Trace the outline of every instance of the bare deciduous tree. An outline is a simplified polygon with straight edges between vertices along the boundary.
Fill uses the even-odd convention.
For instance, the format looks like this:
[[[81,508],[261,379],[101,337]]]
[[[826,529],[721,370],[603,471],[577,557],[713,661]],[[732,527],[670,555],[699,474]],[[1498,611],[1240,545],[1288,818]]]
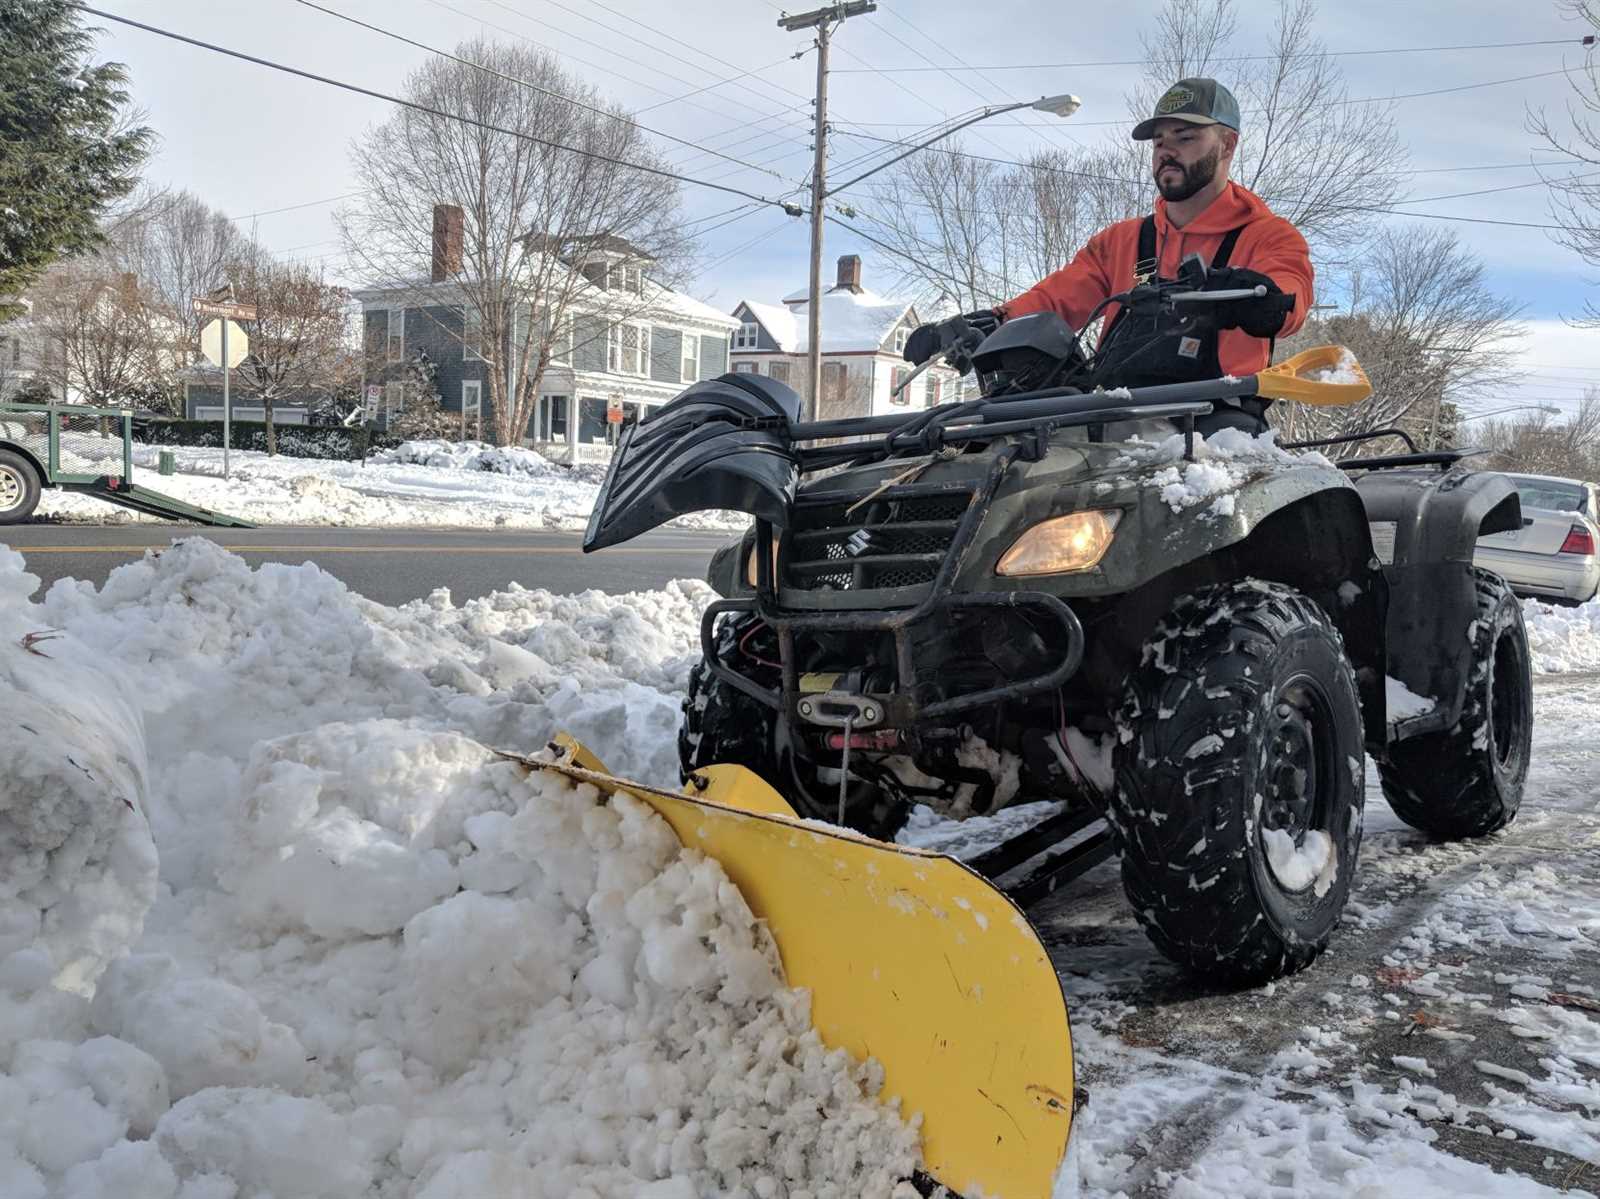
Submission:
[[[39,373],[54,395],[72,397],[89,404],[107,406],[148,406],[155,393],[148,382],[164,368],[155,360],[163,343],[150,340],[150,316],[135,275],[117,272],[103,258],[91,257],[62,261],[51,268],[33,291],[32,323],[39,356]]]
[[[1590,480],[1600,478],[1600,390],[1589,388],[1575,413],[1562,418],[1545,409],[1507,416],[1503,419],[1486,421],[1477,427],[1472,442],[1494,452],[1488,464],[1496,469]]]
[[[1353,274],[1348,311],[1327,319],[1313,319],[1281,346],[1281,356],[1315,345],[1333,343],[1348,347],[1362,364],[1375,389],[1372,398],[1350,407],[1313,408],[1290,404],[1275,405],[1272,416],[1288,440],[1335,436],[1398,426],[1434,445],[1445,443],[1447,407],[1509,391],[1519,378],[1514,362],[1519,306],[1488,288],[1482,262],[1445,229],[1401,226],[1384,228],[1372,240]]]
[[[1591,49],[1581,67],[1572,68],[1566,78],[1571,91],[1564,118],[1552,118],[1542,109],[1528,115],[1528,129],[1557,155],[1542,173],[1550,191],[1552,216],[1561,229],[1553,235],[1556,241],[1579,255],[1590,266],[1600,265],[1600,179],[1594,168],[1600,168],[1600,67]],[[1593,0],[1558,0],[1558,6],[1567,18],[1584,24],[1590,29],[1600,33],[1600,4]],[[1591,327],[1600,326],[1600,305],[1586,300],[1583,317],[1576,322]]]
[[[494,439],[502,445],[519,442],[533,415],[540,384],[579,295],[614,323],[649,306],[649,291],[600,290],[575,269],[598,237],[622,239],[658,274],[686,251],[676,183],[638,168],[665,165],[637,125],[543,52],[478,40],[457,47],[456,56],[478,65],[432,60],[409,77],[403,94],[419,104],[481,125],[404,109],[357,141],[351,152],[364,199],[340,215],[346,249],[375,285],[400,291],[416,286],[431,258],[433,206],[454,203],[466,213],[461,263],[448,274],[486,362]],[[439,303],[434,292],[417,288],[415,304]]]
[[[1129,124],[1150,114],[1158,97],[1178,77],[1210,74],[1226,80],[1241,102],[1244,129],[1232,176],[1300,228],[1320,257],[1337,254],[1366,239],[1378,210],[1395,201],[1405,157],[1388,105],[1350,102],[1340,69],[1314,35],[1316,10],[1311,0],[1282,0],[1267,55],[1260,61],[1242,63],[1233,0],[1167,0],[1143,44],[1148,66],[1129,96]],[[968,156],[953,141],[910,158],[875,184],[869,212],[897,253],[892,270],[919,297],[946,291],[964,307],[985,306],[1016,294],[1066,263],[1094,232],[1118,220],[1148,212],[1155,200],[1147,144],[1132,142],[1121,127],[1096,146],[1037,152],[1019,165]]]
[[[355,368],[355,361],[346,344],[349,297],[343,289],[328,285],[318,272],[303,265],[275,262],[259,251],[229,269],[236,300],[255,306],[258,316],[249,329],[250,353],[237,375],[240,393],[262,404],[267,454],[276,454],[275,402],[287,397],[334,391],[339,385],[341,373]]]

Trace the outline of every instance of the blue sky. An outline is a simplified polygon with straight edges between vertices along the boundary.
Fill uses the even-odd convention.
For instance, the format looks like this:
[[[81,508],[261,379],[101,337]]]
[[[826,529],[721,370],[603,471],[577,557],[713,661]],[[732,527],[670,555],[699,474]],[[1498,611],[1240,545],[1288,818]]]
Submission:
[[[776,26],[780,6],[767,0],[603,0],[318,0],[327,6],[443,49],[471,35],[537,42],[656,128],[765,166],[764,174],[678,146],[668,155],[686,174],[772,195],[796,188],[808,170],[814,58],[790,59],[807,41]],[[1159,6],[1152,0],[1090,6],[1050,0],[880,0],[878,13],[846,22],[835,39],[830,115],[851,129],[900,138],[978,105],[1065,91],[1080,94],[1085,108],[1070,122],[998,118],[973,133],[975,151],[1017,159],[1038,146],[1124,135],[1088,122],[1123,118],[1130,67],[1102,65],[943,72],[900,68],[1102,63],[1138,57],[1138,36]],[[329,199],[353,190],[347,159],[349,140],[386,115],[388,105],[102,21],[101,54],[130,64],[133,94],[163,139],[149,176],[193,190],[288,256],[316,261],[342,280]],[[1322,6],[1318,32],[1332,51],[1570,39],[1565,46],[1342,56],[1351,96],[1384,97],[1532,75],[1582,63],[1581,26],[1563,19],[1554,0],[1346,1]],[[111,12],[383,91],[395,92],[426,53],[346,24],[289,0],[100,0]],[[1494,165],[1493,170],[1418,175],[1409,193],[1416,197],[1533,181],[1534,142],[1523,126],[1528,108],[1563,109],[1568,92],[1559,75],[1400,101],[1396,120],[1415,169]],[[1600,332],[1564,328],[1561,317],[1578,311],[1600,277],[1539,230],[1462,223],[1452,226],[1486,263],[1493,286],[1526,305],[1528,395],[1567,402],[1600,375]],[[706,235],[707,267],[690,290],[728,309],[741,298],[773,301],[805,280],[806,223],[769,209],[750,213]],[[1542,187],[1417,205],[1441,214],[1540,223],[1551,219]],[[1245,53],[1264,49],[1276,4],[1240,0],[1240,42]],[[882,252],[830,226],[824,258],[861,252],[869,287]],[[687,216],[708,216],[739,203],[733,196],[687,187]],[[834,141],[836,163],[874,147],[841,134]],[[253,219],[246,214],[303,205]]]

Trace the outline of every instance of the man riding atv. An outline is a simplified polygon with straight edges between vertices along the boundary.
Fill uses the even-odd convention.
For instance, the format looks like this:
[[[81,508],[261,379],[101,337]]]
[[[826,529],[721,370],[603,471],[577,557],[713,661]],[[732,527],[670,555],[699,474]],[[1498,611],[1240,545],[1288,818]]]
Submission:
[[[1149,277],[1176,278],[1183,260],[1194,253],[1209,261],[1201,290],[1265,289],[1266,295],[1212,305],[1208,326],[1183,339],[1162,339],[1118,365],[1122,386],[1135,387],[1253,374],[1270,363],[1274,338],[1298,331],[1313,301],[1314,274],[1304,237],[1256,196],[1228,178],[1240,137],[1240,111],[1233,93],[1213,79],[1179,79],[1156,103],[1154,115],[1134,126],[1132,139],[1152,142],[1152,174],[1159,192],[1152,215],[1120,221],[1092,237],[1071,263],[1000,307],[916,328],[907,341],[903,356],[915,365],[948,350],[972,330],[986,335],[1006,319],[1048,310],[1078,330],[1106,299]],[[1204,435],[1229,427],[1264,432],[1266,400],[1251,398],[1222,403],[1196,426]],[[1114,302],[1106,308],[1101,344],[1127,312]]]
[[[1031,903],[1115,851],[1132,912],[1162,953],[1192,970],[1228,982],[1258,981],[1305,967],[1332,938],[1355,876],[1369,756],[1395,814],[1438,837],[1483,836],[1513,819],[1527,772],[1532,706],[1521,608],[1503,580],[1472,567],[1478,537],[1522,525],[1516,490],[1502,475],[1465,469],[1456,450],[1334,462],[1258,439],[1267,400],[1334,406],[1362,402],[1372,388],[1348,352],[1321,346],[1269,367],[1273,337],[1298,326],[1312,298],[1304,239],[1227,177],[1240,123],[1233,98],[1211,80],[1188,79],[1170,89],[1134,135],[1154,141],[1155,214],[1099,233],[1069,266],[1004,307],[916,331],[906,354],[926,362],[939,352],[976,377],[978,394],[920,411],[807,422],[799,395],[770,375],[733,373],[698,383],[623,434],[585,533],[586,551],[620,543],[683,512],[722,507],[752,514],[754,527],[714,558],[706,579],[721,597],[705,609],[680,732],[680,764],[689,786],[709,786],[712,767],[742,765],[768,782],[800,815],[887,839],[922,805],[950,821],[992,816],[1014,803],[1054,801],[1055,814],[966,862],[1020,903]],[[1092,353],[1082,335],[1108,313]]]

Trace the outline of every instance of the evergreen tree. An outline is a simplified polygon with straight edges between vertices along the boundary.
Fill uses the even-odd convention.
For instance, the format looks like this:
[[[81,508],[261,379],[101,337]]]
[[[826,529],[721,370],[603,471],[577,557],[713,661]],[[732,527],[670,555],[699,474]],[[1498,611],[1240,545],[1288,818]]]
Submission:
[[[93,39],[67,0],[0,0],[0,321],[20,313],[17,300],[57,256],[78,254],[94,248],[101,240],[99,222],[111,204],[131,191],[155,137],[150,130],[131,123],[126,89],[127,75],[122,64],[87,65]]]

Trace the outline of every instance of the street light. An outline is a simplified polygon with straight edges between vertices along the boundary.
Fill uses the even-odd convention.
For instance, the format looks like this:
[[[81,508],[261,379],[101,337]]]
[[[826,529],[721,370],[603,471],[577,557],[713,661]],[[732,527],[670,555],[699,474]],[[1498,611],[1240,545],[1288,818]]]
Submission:
[[[1560,415],[1561,409],[1553,405],[1545,404],[1523,404],[1496,409],[1488,412],[1478,413],[1458,418],[1457,424],[1464,424],[1473,421],[1521,411],[1536,411],[1548,415]]]
[[[825,201],[846,189],[965,128],[987,119],[1026,108],[1065,119],[1073,115],[1082,106],[1079,96],[1064,93],[1010,104],[984,107],[975,114],[942,129],[933,136],[908,148],[894,157],[842,183],[823,190],[820,170],[814,180],[812,197],[813,211],[808,298],[808,324],[809,346],[808,359],[810,415],[815,418],[819,411],[820,371],[822,221],[820,215]]]

